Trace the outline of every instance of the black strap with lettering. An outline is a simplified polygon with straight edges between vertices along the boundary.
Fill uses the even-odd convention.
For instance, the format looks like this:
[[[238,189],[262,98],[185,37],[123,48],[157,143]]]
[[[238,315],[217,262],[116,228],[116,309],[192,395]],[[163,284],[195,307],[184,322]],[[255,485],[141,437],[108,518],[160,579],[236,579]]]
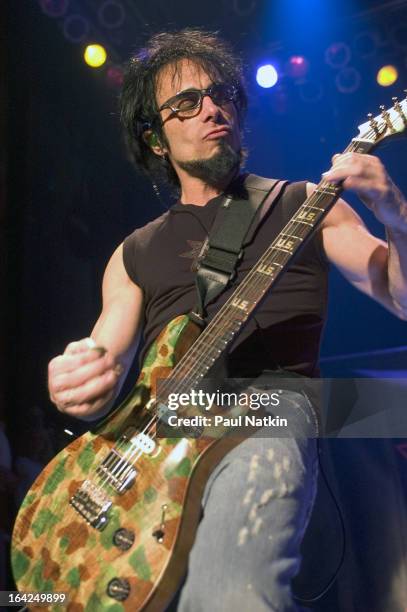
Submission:
[[[208,248],[205,255],[199,264],[196,279],[197,295],[198,299],[197,304],[189,316],[199,325],[204,326],[205,310],[206,305],[220,294],[234,277],[236,272],[236,268],[242,256],[245,239],[250,232],[257,213],[271,194],[273,200],[277,198],[285,182],[274,179],[266,179],[253,175],[248,175],[238,190],[233,194],[225,193],[224,200],[219,209],[207,239]]]

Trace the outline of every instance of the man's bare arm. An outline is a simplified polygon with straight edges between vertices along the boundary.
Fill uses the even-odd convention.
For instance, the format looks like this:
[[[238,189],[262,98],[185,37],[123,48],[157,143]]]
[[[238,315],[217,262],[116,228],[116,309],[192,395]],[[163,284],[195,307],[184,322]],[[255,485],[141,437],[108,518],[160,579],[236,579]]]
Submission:
[[[137,348],[142,310],[143,295],[141,289],[130,280],[124,268],[122,256],[122,244],[113,254],[106,268],[103,283],[103,306],[101,314],[92,332],[90,337],[69,344],[62,355],[56,357],[49,363],[49,389],[51,399],[61,411],[80,418],[93,420],[107,413],[121,388]]]
[[[378,219],[385,224],[389,240],[388,244],[370,233],[359,216],[344,200],[340,199],[323,222],[322,232],[325,251],[328,258],[354,286],[380,303],[398,317],[407,321],[407,233],[404,228],[403,218],[406,206],[404,198],[391,181],[377,158],[352,154],[352,156],[335,156],[342,164],[335,163],[332,169],[324,175],[327,180],[343,180],[344,186],[354,190],[373,211]],[[309,196],[316,187],[310,182],[306,187]],[[392,229],[398,223],[398,230]],[[398,203],[393,202],[398,198]]]

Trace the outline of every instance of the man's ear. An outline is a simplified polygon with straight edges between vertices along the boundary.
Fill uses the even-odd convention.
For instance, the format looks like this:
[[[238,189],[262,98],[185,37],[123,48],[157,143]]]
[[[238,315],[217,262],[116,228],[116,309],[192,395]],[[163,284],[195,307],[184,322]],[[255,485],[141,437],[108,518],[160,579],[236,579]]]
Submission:
[[[156,155],[162,156],[166,154],[166,149],[162,145],[156,133],[152,129],[148,129],[143,132],[143,139],[144,141]]]

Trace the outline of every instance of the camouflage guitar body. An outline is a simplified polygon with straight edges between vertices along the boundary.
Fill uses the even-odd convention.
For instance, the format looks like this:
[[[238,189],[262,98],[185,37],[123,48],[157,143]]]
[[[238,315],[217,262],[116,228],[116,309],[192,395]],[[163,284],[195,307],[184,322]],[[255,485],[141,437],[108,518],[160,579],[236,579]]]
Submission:
[[[175,319],[165,328],[149,351],[136,386],[126,401],[92,433],[88,432],[74,441],[52,460],[37,479],[27,495],[20,510],[13,532],[12,568],[19,591],[67,592],[67,605],[48,607],[54,610],[62,609],[71,612],[163,610],[175,591],[186,569],[186,563],[200,515],[200,501],[205,483],[212,468],[230,447],[208,438],[156,438],[154,449],[145,448],[138,458],[118,466],[121,457],[126,456],[127,445],[120,441],[125,431],[128,439],[145,428],[145,422],[151,420],[151,410],[146,409],[158,380],[167,377],[178,360],[198,336],[199,330],[185,315]],[[198,462],[199,456],[207,456],[207,461]],[[108,473],[116,475],[116,482]],[[76,497],[76,508],[71,502]]]

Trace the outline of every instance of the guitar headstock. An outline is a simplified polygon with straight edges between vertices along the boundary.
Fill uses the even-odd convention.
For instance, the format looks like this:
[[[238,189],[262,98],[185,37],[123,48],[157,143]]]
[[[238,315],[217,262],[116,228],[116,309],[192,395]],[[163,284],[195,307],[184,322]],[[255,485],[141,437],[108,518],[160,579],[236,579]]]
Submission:
[[[383,106],[380,107],[381,113],[374,118],[372,114],[368,114],[368,121],[358,126],[359,134],[357,140],[368,141],[375,145],[386,139],[401,133],[407,129],[407,96],[400,102],[396,97],[392,98],[393,102],[393,106],[387,109]]]

